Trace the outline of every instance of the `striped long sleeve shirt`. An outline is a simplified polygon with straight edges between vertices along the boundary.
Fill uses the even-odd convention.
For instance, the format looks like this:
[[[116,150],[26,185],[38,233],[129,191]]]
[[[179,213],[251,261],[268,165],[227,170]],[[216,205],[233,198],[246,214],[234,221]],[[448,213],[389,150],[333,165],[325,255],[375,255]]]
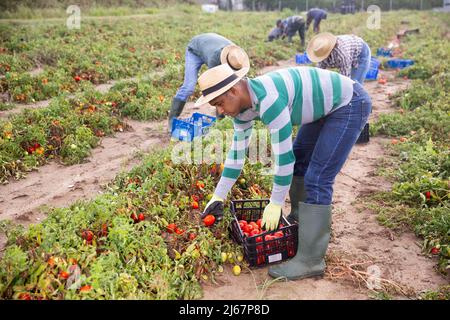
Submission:
[[[292,133],[293,126],[305,124],[313,122],[348,104],[352,98],[354,81],[335,72],[317,68],[305,67],[293,67],[272,72],[247,81],[249,90],[252,100],[252,107],[242,112],[234,118],[234,135],[232,144],[227,156],[221,178],[214,193],[224,200],[240,174],[245,161],[246,152],[249,145],[253,125],[256,120],[262,121],[270,130],[271,144],[275,160],[275,166],[272,193],[270,199],[272,203],[282,205],[289,190],[292,179],[295,157],[293,152]]]

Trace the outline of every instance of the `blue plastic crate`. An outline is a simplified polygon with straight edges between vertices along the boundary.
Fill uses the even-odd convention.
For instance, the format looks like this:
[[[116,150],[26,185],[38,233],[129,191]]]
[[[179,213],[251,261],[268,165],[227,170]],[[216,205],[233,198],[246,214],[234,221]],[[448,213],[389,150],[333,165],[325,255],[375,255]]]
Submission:
[[[380,63],[380,61],[374,57],[371,57],[370,69],[369,70],[366,76],[366,80],[376,80],[378,75]]]
[[[390,68],[397,69],[397,68],[401,69],[405,68],[414,64],[414,62],[413,60],[401,59],[392,59],[388,61],[387,62],[387,66]]]
[[[302,54],[296,54],[296,63],[299,64],[310,64],[312,63],[309,59],[306,52]]]
[[[377,56],[390,57],[394,56],[393,55],[392,50],[390,49],[382,48],[378,48],[377,51]]]
[[[181,141],[186,141],[190,142],[196,137],[206,134],[213,123],[216,121],[215,117],[199,113],[194,113],[190,118],[182,119],[173,118],[172,131],[172,137],[177,139]]]

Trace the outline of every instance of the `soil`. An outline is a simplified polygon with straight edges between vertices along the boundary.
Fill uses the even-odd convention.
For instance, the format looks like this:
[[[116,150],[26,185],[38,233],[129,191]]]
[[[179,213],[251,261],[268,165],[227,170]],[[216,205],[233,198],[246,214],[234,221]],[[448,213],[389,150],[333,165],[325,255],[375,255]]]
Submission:
[[[390,183],[374,174],[377,164],[386,156],[385,147],[387,139],[377,137],[371,139],[368,144],[355,145],[343,170],[337,177],[334,187],[333,216],[333,235],[328,254],[350,254],[355,260],[368,255],[381,272],[381,277],[393,281],[402,286],[409,288],[417,294],[423,290],[435,289],[448,282],[434,270],[435,262],[421,253],[420,240],[411,233],[394,234],[377,222],[376,215],[368,209],[355,205],[359,196],[379,190],[389,190]],[[65,166],[53,161],[28,174],[26,178],[0,186],[0,219],[11,219],[15,222],[26,225],[38,222],[45,218],[45,211],[42,206],[56,207],[69,205],[77,200],[84,200],[93,198],[103,190],[102,185],[108,183],[120,172],[129,169],[139,163],[139,153],[153,150],[169,143],[166,120],[158,122],[143,122],[127,120],[131,129],[112,137],[103,138],[100,146],[94,149],[91,155],[85,163],[71,166]],[[227,265],[223,274],[217,278],[218,284],[204,283],[204,299],[232,299],[236,300],[257,299],[368,299],[370,291],[347,280],[331,279],[329,272],[323,279],[308,279],[289,282],[279,281],[272,283],[266,268],[254,270],[244,270],[240,276],[234,276],[231,271],[231,266]],[[395,73],[381,71],[381,75],[389,79],[385,86],[372,81],[365,84],[373,100],[373,112],[369,121],[373,121],[382,113],[393,112],[387,95],[406,88],[409,82],[403,79],[395,78]],[[192,103],[188,103],[181,117],[186,117],[196,111],[213,115],[216,111],[208,105],[196,109]],[[278,66],[272,66],[261,70],[260,74],[284,67],[296,65],[293,60],[279,62]],[[98,86],[98,90],[108,90],[111,84]],[[5,239],[4,235],[0,235],[0,248],[4,246]],[[42,101],[31,106],[37,108],[49,102]],[[289,212],[288,202],[284,211]],[[406,298],[396,294],[396,298]]]

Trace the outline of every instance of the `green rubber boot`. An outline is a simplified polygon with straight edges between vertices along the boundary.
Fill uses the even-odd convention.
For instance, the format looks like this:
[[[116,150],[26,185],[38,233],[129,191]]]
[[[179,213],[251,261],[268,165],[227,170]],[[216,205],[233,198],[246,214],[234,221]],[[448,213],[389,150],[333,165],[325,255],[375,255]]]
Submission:
[[[300,221],[298,231],[298,248],[296,256],[288,261],[269,268],[269,275],[275,278],[284,277],[289,280],[293,280],[323,275],[326,267],[324,259],[330,238],[331,226],[331,205],[316,205],[300,202],[299,209],[299,217]]]
[[[289,192],[289,194],[291,205],[291,209],[290,213],[287,217],[287,220],[291,223],[298,223],[299,219],[298,218],[298,214],[299,202],[305,201],[306,197],[306,192],[304,186],[304,177],[300,176],[293,176]]]
[[[171,108],[169,115],[168,124],[168,132],[170,135],[172,131],[172,127],[173,119],[179,116],[182,112],[186,103],[186,101],[183,101],[176,98],[173,98]]]

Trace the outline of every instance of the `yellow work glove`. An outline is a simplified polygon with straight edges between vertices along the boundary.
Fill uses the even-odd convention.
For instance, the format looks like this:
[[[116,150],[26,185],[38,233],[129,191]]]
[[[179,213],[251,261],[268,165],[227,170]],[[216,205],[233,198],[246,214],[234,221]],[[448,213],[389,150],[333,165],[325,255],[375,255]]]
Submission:
[[[207,204],[201,216],[201,220],[205,217],[210,214],[215,216],[216,220],[221,220],[223,216],[224,206],[224,199],[221,198],[215,194],[214,194],[211,199]]]
[[[281,205],[273,204],[271,201],[265,208],[263,214],[263,216],[261,226],[267,230],[269,231],[277,229],[281,215]]]

